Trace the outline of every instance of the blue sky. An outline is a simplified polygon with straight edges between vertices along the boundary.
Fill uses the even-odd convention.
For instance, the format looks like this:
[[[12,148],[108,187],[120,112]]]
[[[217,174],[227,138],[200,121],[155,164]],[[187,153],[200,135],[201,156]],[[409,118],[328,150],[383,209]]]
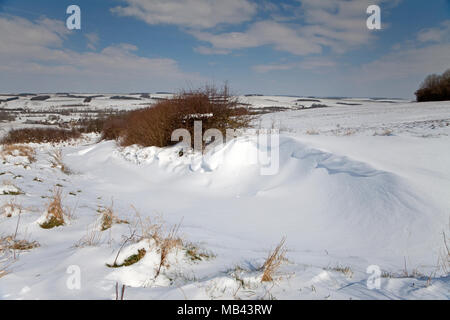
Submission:
[[[450,66],[450,0],[289,0],[283,1],[225,0],[71,0],[0,0],[0,92],[141,92],[176,91],[182,88],[196,87],[209,83],[221,84],[227,80],[235,93],[254,93],[317,96],[358,96],[411,98],[425,76],[430,73],[441,73]],[[382,30],[373,31],[366,29],[366,9],[371,3],[381,6]],[[81,7],[81,30],[70,31],[65,27],[66,9],[71,3]]]

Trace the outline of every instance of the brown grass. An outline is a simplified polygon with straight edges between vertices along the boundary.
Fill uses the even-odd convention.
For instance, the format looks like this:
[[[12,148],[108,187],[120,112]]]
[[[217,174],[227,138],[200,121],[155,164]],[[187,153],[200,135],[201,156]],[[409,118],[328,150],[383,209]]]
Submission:
[[[9,144],[5,144],[4,146],[3,144],[2,150],[0,154],[3,159],[7,156],[17,156],[26,157],[30,163],[37,161],[35,157],[36,155],[35,151],[32,147],[28,146],[13,144],[7,145]]]
[[[172,249],[182,245],[182,240],[177,236],[181,223],[174,226],[168,233],[165,237],[159,239],[160,257],[160,262],[156,273],[155,278],[158,277],[161,271],[162,267],[169,267],[167,260],[168,255]]]
[[[7,275],[8,273],[7,268],[5,267],[0,266],[0,278],[1,278]]]
[[[81,134],[76,130],[68,130],[53,128],[26,128],[22,129],[17,129],[9,131],[7,135],[0,141],[1,144],[9,144],[32,143],[58,143],[71,140],[72,139],[78,139]]]
[[[348,266],[344,266],[338,265],[335,267],[331,268],[327,268],[324,270],[329,270],[339,272],[341,273],[348,278],[352,278],[354,274],[353,270]]]
[[[6,215],[7,218],[11,218],[12,217],[12,213],[18,211],[19,211],[20,214],[23,210],[23,207],[19,204],[17,203],[15,199],[10,199],[7,203],[0,207],[2,214]]]
[[[5,180],[1,183],[5,186],[9,186],[17,191],[5,191],[5,189],[1,195],[10,195],[15,196],[24,194],[22,190],[13,183],[13,182],[9,180]]]
[[[0,261],[0,278],[4,277],[5,276],[10,273],[9,268],[12,263],[12,262],[5,261],[7,262]],[[0,255],[2,252],[2,248],[0,245]]]
[[[75,247],[79,248],[88,247],[94,247],[98,245],[102,242],[102,234],[98,227],[98,225],[94,225],[92,228],[88,228],[85,236],[82,237],[75,245]]]
[[[319,132],[317,130],[313,129],[310,129],[306,131],[306,134],[309,135],[319,135]]]
[[[62,191],[60,188],[56,188],[54,191],[51,202],[48,204],[47,211],[47,221],[40,225],[43,229],[49,229],[61,226],[65,224],[64,215],[64,210],[62,204]]]
[[[120,219],[114,214],[113,205],[109,206],[111,207],[103,208],[99,209],[99,213],[102,215],[101,220],[101,231],[105,231],[111,228],[113,224],[128,224],[128,221]]]
[[[63,161],[63,157],[62,152],[60,149],[57,149],[50,152],[49,151],[50,159],[50,163],[52,167],[53,168],[57,168],[61,170],[64,174],[69,175],[72,173],[70,169],[67,167]]]
[[[187,129],[194,138],[194,121],[202,121],[202,133],[209,129],[219,129],[225,137],[227,129],[237,129],[247,127],[251,119],[243,108],[239,108],[237,99],[231,96],[227,86],[220,90],[209,87],[193,91],[184,91],[170,99],[161,101],[148,108],[133,111],[119,119],[115,119],[105,126],[103,133],[103,138],[115,138],[120,137],[120,141],[123,146],[127,146],[136,144],[145,147],[152,146],[163,147],[172,145],[176,143],[171,140],[173,132],[178,129]]]
[[[34,241],[23,240],[19,240],[15,239],[15,236],[10,236],[6,237],[0,238],[0,247],[7,250],[16,250],[21,251],[30,250],[34,248],[36,248],[40,246],[38,242]]]
[[[137,220],[137,225],[140,229],[141,233],[139,236],[140,240],[145,239],[159,239],[162,233],[164,222],[161,216],[157,216],[153,219],[147,217],[143,220],[137,209],[133,205],[132,208],[135,212]]]
[[[374,136],[391,136],[393,133],[393,131],[389,129],[386,129],[381,132],[382,133],[376,132],[374,134]]]
[[[157,268],[155,278],[158,277],[161,271],[162,267],[168,267],[167,260],[168,255],[172,249],[183,246],[183,242],[178,235],[178,233],[181,223],[172,227],[165,236],[163,231],[164,227],[164,222],[162,218],[158,217],[153,221],[147,217],[144,221],[141,217],[138,211],[133,207],[136,213],[141,231],[140,239],[153,239],[156,243],[159,249],[160,258],[160,262]]]
[[[273,281],[274,274],[279,268],[286,260],[286,253],[287,251],[285,247],[286,238],[284,236],[280,242],[273,251],[269,252],[269,254],[265,262],[261,268],[263,270],[263,274],[261,282],[268,282]]]
[[[186,251],[187,256],[189,257],[191,261],[199,261],[208,260],[216,257],[215,254],[209,251],[204,250],[200,248],[196,245],[192,243],[188,243],[190,244],[185,245]]]

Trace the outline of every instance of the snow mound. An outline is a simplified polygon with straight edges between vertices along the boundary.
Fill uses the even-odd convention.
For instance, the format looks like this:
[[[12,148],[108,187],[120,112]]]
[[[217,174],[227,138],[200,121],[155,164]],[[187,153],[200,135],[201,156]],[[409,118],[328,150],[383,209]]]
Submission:
[[[181,147],[159,148],[140,148],[136,146],[118,149],[114,142],[103,142],[88,150],[72,153],[68,158],[69,166],[103,180],[111,193],[120,197],[129,196],[137,203],[163,210],[178,218],[189,217],[193,224],[219,232],[275,242],[284,234],[288,237],[290,245],[299,250],[333,251],[342,254],[370,258],[371,263],[376,263],[378,258],[401,264],[405,256],[419,263],[435,261],[436,253],[429,248],[439,248],[441,244],[440,232],[445,222],[441,218],[446,216],[404,178],[392,173],[375,168],[366,163],[309,146],[296,138],[282,135],[279,141],[279,170],[273,175],[262,175],[257,153],[262,149],[256,137],[243,137],[232,140],[204,156],[186,150],[180,155]]]

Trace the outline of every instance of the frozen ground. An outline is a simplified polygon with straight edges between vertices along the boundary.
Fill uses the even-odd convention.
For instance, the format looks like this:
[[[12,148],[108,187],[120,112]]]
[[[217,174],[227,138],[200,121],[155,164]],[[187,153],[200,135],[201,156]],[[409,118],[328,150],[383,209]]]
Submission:
[[[259,111],[274,107],[289,111],[264,113],[254,120],[255,127],[280,128],[280,169],[276,175],[262,176],[254,158],[258,146],[254,136],[244,135],[203,158],[185,150],[180,158],[180,147],[164,149],[131,147],[122,149],[113,142],[96,142],[96,136],[85,136],[83,140],[58,146],[31,145],[37,151],[35,162],[24,157],[5,155],[0,168],[0,206],[13,200],[22,207],[17,238],[39,242],[39,247],[26,251],[3,251],[0,264],[7,267],[7,274],[0,278],[0,299],[115,299],[115,282],[126,285],[125,299],[450,299],[450,279],[443,266],[445,248],[443,232],[450,236],[450,102],[417,104],[404,101],[357,99],[313,99],[255,96],[241,99]],[[142,219],[163,217],[167,229],[181,222],[179,233],[185,241],[184,246],[170,252],[167,265],[158,276],[156,272],[160,259],[158,246],[150,240],[123,243],[134,229],[139,230],[137,211]],[[64,226],[48,230],[38,226],[55,185],[63,189],[63,203],[74,210]],[[273,282],[262,282],[260,268],[269,252],[284,235],[287,239],[287,260],[276,273]],[[0,214],[0,238],[14,234],[20,214],[5,208]],[[117,218],[130,223],[115,224],[105,232],[100,229],[102,209],[112,204]],[[69,176],[51,165],[49,151],[61,148],[64,162],[72,172]],[[367,267],[376,265],[382,270],[381,288],[369,290]],[[120,264],[144,248],[147,253],[138,263],[112,269],[105,264]],[[80,269],[80,289],[70,290],[71,272]],[[191,246],[204,253],[194,260],[188,250]],[[111,106],[95,101],[90,103],[99,109]],[[130,102],[119,100],[117,107],[126,108]],[[50,107],[48,102],[35,103],[34,107]],[[4,126],[17,126],[18,121]]]

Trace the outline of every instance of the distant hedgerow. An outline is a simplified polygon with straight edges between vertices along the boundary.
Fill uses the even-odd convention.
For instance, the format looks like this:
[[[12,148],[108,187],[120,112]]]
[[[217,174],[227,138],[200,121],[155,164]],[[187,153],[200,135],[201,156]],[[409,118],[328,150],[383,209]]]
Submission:
[[[9,144],[32,143],[56,143],[70,140],[79,138],[81,134],[76,130],[69,130],[53,128],[25,128],[21,129],[16,129],[9,131],[5,137],[1,139],[0,144]]]

